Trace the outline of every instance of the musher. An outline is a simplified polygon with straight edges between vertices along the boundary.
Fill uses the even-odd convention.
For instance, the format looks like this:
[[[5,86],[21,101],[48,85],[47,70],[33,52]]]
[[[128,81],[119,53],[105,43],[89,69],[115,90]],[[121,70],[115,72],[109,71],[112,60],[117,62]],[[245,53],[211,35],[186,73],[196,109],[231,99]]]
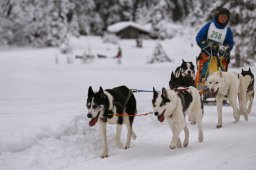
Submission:
[[[219,67],[223,71],[228,71],[228,65],[230,61],[230,51],[232,50],[234,43],[233,38],[233,34],[228,24],[230,13],[228,9],[221,7],[217,9],[216,14],[213,20],[209,22],[201,28],[196,37],[196,41],[198,45],[201,49],[201,53],[199,55],[197,59],[197,71],[195,80],[196,86],[200,92],[203,90],[206,79],[208,75],[214,72],[219,70]],[[220,46],[224,48],[225,53],[219,53],[220,49]],[[210,63],[215,63],[215,68],[211,68],[214,64],[213,65]]]

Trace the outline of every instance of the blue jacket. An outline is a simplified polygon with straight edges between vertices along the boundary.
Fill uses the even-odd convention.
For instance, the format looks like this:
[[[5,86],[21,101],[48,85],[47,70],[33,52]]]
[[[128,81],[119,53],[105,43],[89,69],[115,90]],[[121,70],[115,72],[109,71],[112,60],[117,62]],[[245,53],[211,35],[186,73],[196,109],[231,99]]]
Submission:
[[[199,47],[201,47],[201,43],[202,41],[206,41],[207,39],[208,31],[211,23],[214,22],[214,25],[219,29],[224,29],[226,27],[227,23],[226,24],[222,24],[222,25],[217,22],[217,18],[216,17],[211,21],[209,22],[201,28],[196,37],[196,41]],[[225,44],[227,45],[231,48],[229,49],[232,50],[234,43],[233,38],[233,34],[230,28],[231,27],[228,27],[226,36],[224,42],[224,46]]]

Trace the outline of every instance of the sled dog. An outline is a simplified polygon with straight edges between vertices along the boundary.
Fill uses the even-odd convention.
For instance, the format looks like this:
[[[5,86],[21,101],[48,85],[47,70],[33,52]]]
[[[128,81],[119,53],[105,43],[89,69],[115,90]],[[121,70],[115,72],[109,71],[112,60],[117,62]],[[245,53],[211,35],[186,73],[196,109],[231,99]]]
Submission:
[[[250,67],[248,71],[244,71],[242,68],[242,72],[241,74],[243,75],[247,89],[246,92],[246,107],[248,103],[247,111],[248,115],[251,111],[254,98],[254,77],[253,72],[252,74]]]
[[[239,121],[240,117],[240,114],[245,116],[244,117],[244,118],[247,122],[248,118],[248,115],[246,111],[246,85],[243,77],[240,73],[232,72],[226,72],[218,71],[209,76],[206,82],[206,84],[209,89],[211,95],[215,97],[216,101],[218,116],[218,123],[216,127],[217,128],[221,128],[222,126],[222,105],[223,99],[227,98],[230,104],[233,109],[233,113],[235,121]],[[239,100],[239,108],[238,110],[237,103],[237,97]]]
[[[170,89],[175,91],[180,98],[182,103],[183,112],[187,115],[191,124],[196,124],[197,122],[199,134],[199,141],[202,142],[203,140],[202,120],[203,114],[203,104],[200,95],[198,91],[195,87],[191,86],[191,82],[190,84],[192,78],[187,76],[184,77],[180,75],[181,76],[177,77],[172,72],[171,79],[169,85],[170,85]]]
[[[132,126],[136,112],[136,100],[133,94],[130,89],[125,86],[121,86],[111,89],[103,90],[101,86],[98,92],[94,92],[91,85],[88,90],[88,94],[87,103],[88,112],[87,117],[91,119],[89,122],[89,126],[94,126],[98,121],[99,127],[100,125],[102,139],[103,149],[100,155],[101,158],[109,157],[108,156],[107,133],[106,126],[107,123],[112,124],[116,124],[116,135],[115,140],[117,147],[125,149],[130,148],[131,138],[136,139],[136,136],[133,130]],[[127,126],[127,139],[125,145],[123,146],[120,140],[121,131],[123,123]],[[123,116],[119,114],[125,114],[134,115],[134,116]]]
[[[177,95],[175,91],[173,90],[162,88],[162,90],[159,94],[153,87],[153,95],[152,104],[155,114],[155,116],[157,116],[159,121],[162,122],[166,119],[168,123],[173,133],[173,134],[170,146],[171,149],[180,148],[182,145],[179,136],[182,130],[184,130],[185,134],[183,145],[185,148],[189,143],[189,131],[187,127],[185,119],[185,115],[183,111],[184,109],[182,104],[181,97]],[[199,134],[201,135],[199,141],[201,142],[203,139],[203,134]]]
[[[178,77],[180,76],[178,75],[187,76],[191,76],[194,80],[195,78],[195,67],[193,63],[191,62],[187,62],[182,59],[182,63],[181,66],[177,67],[175,71],[175,76]]]

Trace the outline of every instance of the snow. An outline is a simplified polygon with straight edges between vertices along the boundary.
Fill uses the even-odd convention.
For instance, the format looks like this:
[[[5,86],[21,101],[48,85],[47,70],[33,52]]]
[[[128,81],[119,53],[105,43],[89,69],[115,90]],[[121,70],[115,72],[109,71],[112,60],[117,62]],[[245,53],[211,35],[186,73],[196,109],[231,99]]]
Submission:
[[[129,21],[130,22],[118,22],[112,25],[108,26],[107,30],[110,32],[115,33],[120,31],[128,27],[133,27],[145,32],[148,32],[149,34],[150,30],[148,28],[138,23],[133,22]]]
[[[89,127],[87,117],[86,100],[88,87],[92,86],[95,91],[101,86],[105,89],[121,85],[125,85],[131,88],[148,90],[152,90],[153,85],[158,91],[163,87],[167,87],[171,72],[182,63],[181,59],[194,62],[199,50],[194,41],[195,33],[185,28],[184,33],[170,40],[161,41],[164,49],[173,62],[169,63],[147,64],[148,59],[152,54],[156,42],[152,40],[143,40],[143,48],[136,48],[136,40],[123,40],[119,42],[123,52],[122,64],[118,64],[113,57],[117,52],[117,45],[103,43],[99,37],[84,37],[72,40],[74,54],[82,51],[87,52],[89,48],[92,54],[104,54],[108,57],[104,59],[96,58],[89,63],[84,63],[78,59],[74,60],[72,64],[67,64],[67,58],[54,48],[38,49],[25,48],[3,49],[0,53],[0,162],[0,170],[17,170],[21,169],[32,170],[54,170],[119,169],[125,170],[132,169],[153,169],[179,169],[183,170],[190,169],[227,169],[238,170],[243,169],[252,170],[256,168],[256,113],[255,102],[247,123],[241,116],[239,123],[234,123],[231,106],[223,106],[223,128],[216,130],[217,116],[216,106],[205,106],[205,111],[203,119],[203,127],[205,140],[200,144],[197,139],[197,127],[189,124],[190,136],[190,142],[187,148],[182,148],[173,150],[169,149],[171,138],[171,131],[166,122],[160,123],[154,115],[135,117],[134,128],[137,138],[128,150],[118,149],[114,143],[115,125],[107,126],[109,150],[110,157],[102,159],[98,156],[101,150],[101,140],[98,126]],[[151,103],[152,93],[135,93],[138,107],[138,114],[152,111]],[[126,129],[124,126],[121,141],[125,140]],[[59,64],[54,63],[57,55],[59,59]],[[256,73],[256,67],[252,66],[252,71]],[[231,69],[240,72],[241,69]],[[184,138],[183,132],[180,138]],[[248,66],[243,68],[247,70]]]

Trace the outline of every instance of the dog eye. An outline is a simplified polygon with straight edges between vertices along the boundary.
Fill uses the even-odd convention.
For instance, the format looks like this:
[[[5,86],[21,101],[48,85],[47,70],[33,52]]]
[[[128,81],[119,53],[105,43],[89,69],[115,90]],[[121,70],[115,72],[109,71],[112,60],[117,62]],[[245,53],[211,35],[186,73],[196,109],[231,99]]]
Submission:
[[[95,109],[101,106],[96,105],[93,105],[93,109]]]
[[[212,82],[208,82],[211,84],[212,84]]]
[[[217,84],[218,84],[218,82],[214,83]]]

